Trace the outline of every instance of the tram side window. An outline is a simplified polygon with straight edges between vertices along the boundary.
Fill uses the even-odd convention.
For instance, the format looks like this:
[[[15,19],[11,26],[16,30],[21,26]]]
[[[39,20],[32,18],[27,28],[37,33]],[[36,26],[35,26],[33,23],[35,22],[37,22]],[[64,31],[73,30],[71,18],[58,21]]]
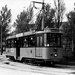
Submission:
[[[35,36],[29,36],[29,47],[35,47]]]
[[[12,38],[11,43],[11,48],[15,47],[14,46],[14,40]]]
[[[61,46],[61,35],[56,33],[50,33],[52,34],[48,33],[47,34],[47,45],[45,46],[57,46],[55,47],[60,46]]]
[[[14,39],[14,47],[16,47],[16,39]]]
[[[11,48],[15,48],[16,46],[16,39],[11,39]]]
[[[24,37],[23,42],[24,43],[23,47],[28,47],[28,40],[29,38],[28,37]]]
[[[61,46],[61,35],[58,35],[56,36],[57,40],[56,41],[58,46]]]
[[[37,35],[37,45],[35,46],[39,47],[39,37]]]
[[[44,45],[43,42],[43,37],[44,36],[41,35],[37,36],[37,41],[36,46],[38,47],[42,47]]]
[[[7,47],[10,48],[11,46],[11,40],[7,40]]]
[[[47,37],[45,33],[44,35],[44,46],[46,46],[47,41]]]
[[[40,36],[40,46],[43,46],[43,38],[44,37]]]
[[[20,40],[20,47],[23,47],[23,37],[21,37]]]

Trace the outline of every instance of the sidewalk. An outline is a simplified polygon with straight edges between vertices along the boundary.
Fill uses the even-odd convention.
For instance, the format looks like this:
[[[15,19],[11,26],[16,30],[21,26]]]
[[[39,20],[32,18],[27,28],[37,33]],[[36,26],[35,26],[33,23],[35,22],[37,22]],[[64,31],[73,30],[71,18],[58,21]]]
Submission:
[[[6,54],[2,54],[1,56],[0,54],[0,62],[4,61],[8,61],[8,58],[6,58]]]

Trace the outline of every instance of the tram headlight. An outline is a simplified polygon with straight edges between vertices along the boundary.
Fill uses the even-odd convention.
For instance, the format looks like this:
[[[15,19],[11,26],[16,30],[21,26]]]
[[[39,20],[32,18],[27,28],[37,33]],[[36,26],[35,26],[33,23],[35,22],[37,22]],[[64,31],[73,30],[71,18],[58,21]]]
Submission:
[[[47,44],[47,47],[49,47],[49,44]]]
[[[56,52],[54,55],[56,58],[58,56]]]

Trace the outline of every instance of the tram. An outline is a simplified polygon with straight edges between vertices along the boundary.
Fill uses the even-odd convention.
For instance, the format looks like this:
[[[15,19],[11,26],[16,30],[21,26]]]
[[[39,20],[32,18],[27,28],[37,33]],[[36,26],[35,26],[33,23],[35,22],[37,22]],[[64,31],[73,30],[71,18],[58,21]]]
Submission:
[[[26,60],[34,62],[40,62],[44,63],[48,62],[52,63],[50,62],[58,62],[58,61],[60,62],[62,60],[63,56],[63,48],[61,39],[62,37],[62,31],[56,28],[52,28],[48,29],[47,28],[42,31],[32,31],[21,33],[15,35],[9,36],[6,38],[6,56],[10,58],[11,59],[23,61],[28,61]]]

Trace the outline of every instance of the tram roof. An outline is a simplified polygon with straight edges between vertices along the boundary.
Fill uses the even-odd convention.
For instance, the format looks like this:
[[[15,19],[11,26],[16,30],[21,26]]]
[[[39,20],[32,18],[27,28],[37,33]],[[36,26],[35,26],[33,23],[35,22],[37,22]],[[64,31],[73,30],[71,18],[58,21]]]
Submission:
[[[24,36],[36,34],[49,33],[62,33],[62,30],[57,28],[47,28],[42,31],[34,31],[24,32],[23,34]]]
[[[20,33],[15,35],[9,36],[7,37],[6,40],[9,39],[15,38],[23,36],[23,33]]]
[[[11,35],[13,36],[9,36],[5,39],[8,40],[6,39],[16,38],[16,35]]]
[[[50,33],[62,33],[62,30],[57,28],[47,28],[42,31],[32,31],[21,33],[7,37],[7,39],[16,38],[24,36],[32,35],[37,34]]]

